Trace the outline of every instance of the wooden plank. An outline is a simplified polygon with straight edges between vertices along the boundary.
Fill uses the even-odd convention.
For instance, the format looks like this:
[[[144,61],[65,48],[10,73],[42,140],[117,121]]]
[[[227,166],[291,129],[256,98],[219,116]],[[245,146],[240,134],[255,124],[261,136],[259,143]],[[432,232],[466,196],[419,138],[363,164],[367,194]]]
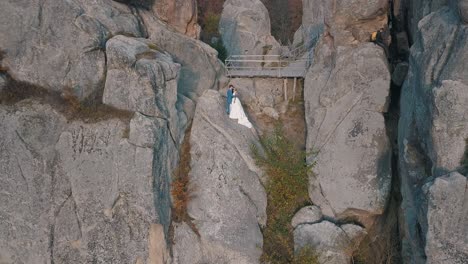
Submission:
[[[283,88],[284,86],[284,99],[286,103],[288,101],[287,90],[287,78],[285,78],[283,84],[284,82]]]
[[[293,101],[295,101],[296,91],[296,87],[297,79],[298,78],[294,77],[293,92]]]

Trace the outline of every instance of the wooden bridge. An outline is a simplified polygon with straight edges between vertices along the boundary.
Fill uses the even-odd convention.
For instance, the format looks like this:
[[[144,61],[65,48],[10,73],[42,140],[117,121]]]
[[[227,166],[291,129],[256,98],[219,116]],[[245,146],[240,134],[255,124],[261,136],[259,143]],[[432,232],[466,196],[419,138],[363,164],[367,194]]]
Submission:
[[[231,55],[226,59],[225,64],[227,71],[227,76],[231,78],[235,77],[246,78],[262,77],[275,78],[283,78],[284,101],[288,101],[288,87],[287,82],[289,78],[293,78],[293,100],[295,100],[297,82],[297,78],[304,78],[309,68],[313,62],[313,50],[307,50],[307,45],[302,45],[290,51],[286,46],[282,48],[289,51],[282,55]]]
[[[225,62],[228,77],[259,77],[282,78],[304,78],[306,73],[312,62],[312,51],[307,51],[304,46],[301,46],[283,55],[232,55],[227,58]]]

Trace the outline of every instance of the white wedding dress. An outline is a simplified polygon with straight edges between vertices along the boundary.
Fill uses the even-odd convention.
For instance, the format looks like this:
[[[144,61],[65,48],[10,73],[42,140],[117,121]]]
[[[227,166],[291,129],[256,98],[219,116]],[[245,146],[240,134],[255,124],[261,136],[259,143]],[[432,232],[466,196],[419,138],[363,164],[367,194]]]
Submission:
[[[230,106],[230,112],[229,117],[232,119],[238,119],[238,124],[240,124],[249,128],[252,128],[252,125],[248,119],[244,111],[240,101],[239,98],[235,97],[232,102]]]

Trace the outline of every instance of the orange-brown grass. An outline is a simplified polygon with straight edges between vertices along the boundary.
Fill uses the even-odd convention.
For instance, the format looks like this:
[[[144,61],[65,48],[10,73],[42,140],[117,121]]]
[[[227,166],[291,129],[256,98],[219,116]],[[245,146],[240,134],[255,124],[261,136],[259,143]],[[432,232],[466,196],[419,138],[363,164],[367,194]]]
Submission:
[[[7,75],[7,84],[0,94],[0,104],[11,105],[27,99],[32,99],[41,103],[50,105],[55,109],[66,117],[70,121],[77,120],[81,120],[87,123],[93,123],[109,119],[113,119],[116,118],[128,123],[133,114],[132,112],[118,109],[100,103],[100,99],[85,100],[81,101],[75,96],[73,94],[70,89],[65,88],[62,92],[48,90],[42,87],[25,82],[15,80]]]
[[[187,212],[187,207],[189,202],[192,197],[191,195],[192,189],[190,185],[189,177],[191,157],[190,152],[190,142],[189,142],[191,134],[191,125],[189,125],[185,136],[180,149],[180,155],[179,164],[173,174],[173,179],[171,191],[172,196],[173,200],[173,210],[172,215],[175,222],[184,222],[190,223],[192,219],[190,217]]]

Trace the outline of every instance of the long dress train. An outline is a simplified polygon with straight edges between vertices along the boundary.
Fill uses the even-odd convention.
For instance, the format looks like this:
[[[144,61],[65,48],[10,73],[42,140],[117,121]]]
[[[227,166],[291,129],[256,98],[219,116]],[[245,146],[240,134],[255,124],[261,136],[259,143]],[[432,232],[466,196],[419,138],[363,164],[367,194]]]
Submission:
[[[240,124],[249,128],[252,128],[252,125],[248,119],[244,111],[241,103],[239,99],[240,98],[235,97],[232,102],[230,106],[230,113],[229,117],[232,119],[238,119],[238,124]]]

